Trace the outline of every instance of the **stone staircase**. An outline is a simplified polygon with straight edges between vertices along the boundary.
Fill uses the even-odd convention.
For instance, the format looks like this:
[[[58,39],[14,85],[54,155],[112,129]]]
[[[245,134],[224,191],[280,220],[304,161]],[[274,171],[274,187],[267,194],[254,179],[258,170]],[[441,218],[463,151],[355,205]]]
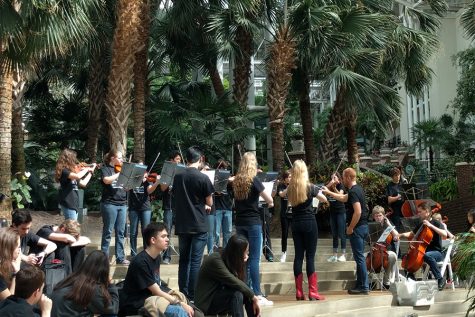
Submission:
[[[320,238],[318,242],[316,261],[316,268],[319,280],[319,291],[328,298],[324,301],[311,302],[307,301],[295,301],[295,289],[292,269],[294,254],[292,239],[288,241],[287,261],[280,264],[280,239],[271,239],[276,262],[267,262],[263,256],[261,260],[261,288],[275,304],[271,307],[263,307],[261,316],[276,317],[282,317],[299,316],[303,317],[320,316],[369,316],[387,317],[420,316],[464,316],[469,304],[465,301],[468,291],[463,288],[458,288],[454,291],[447,289],[437,294],[434,305],[427,307],[418,307],[398,306],[395,297],[390,291],[372,291],[369,296],[350,296],[345,291],[352,287],[355,279],[355,265],[354,261],[330,263],[325,260],[332,254],[331,239]],[[172,288],[178,289],[178,258],[177,254],[172,254],[171,264],[161,266],[161,277]],[[127,270],[127,266],[115,265],[114,247],[114,239],[112,239],[110,251],[111,257],[111,275],[114,280],[120,280],[124,278]],[[88,252],[100,248],[100,237],[92,237],[93,243],[87,247]],[[173,237],[172,242],[177,248],[178,244],[177,238]],[[126,243],[126,254],[130,255],[130,246]],[[307,286],[306,277],[304,277],[304,289],[306,293]],[[351,252],[347,256],[347,260],[351,260]]]

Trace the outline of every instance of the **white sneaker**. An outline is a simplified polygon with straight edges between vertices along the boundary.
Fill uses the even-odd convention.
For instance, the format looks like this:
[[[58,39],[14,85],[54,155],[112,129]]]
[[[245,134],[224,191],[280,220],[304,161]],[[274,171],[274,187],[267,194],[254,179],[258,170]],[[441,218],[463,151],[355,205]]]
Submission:
[[[264,296],[260,295],[258,297],[258,302],[259,306],[273,306],[273,301],[267,300]]]
[[[345,254],[343,254],[339,257],[338,257],[337,261],[340,262],[346,262],[346,258]]]
[[[281,256],[280,261],[282,263],[286,262],[286,252],[283,252]]]
[[[332,256],[330,256],[327,260],[327,262],[337,262],[338,260],[336,256],[334,255]]]

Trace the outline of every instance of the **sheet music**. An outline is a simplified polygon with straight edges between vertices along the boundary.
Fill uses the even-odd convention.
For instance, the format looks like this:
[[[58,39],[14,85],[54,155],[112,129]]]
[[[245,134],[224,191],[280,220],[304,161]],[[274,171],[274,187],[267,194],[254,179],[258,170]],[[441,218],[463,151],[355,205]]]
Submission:
[[[275,181],[270,181],[272,182],[262,182],[262,183],[264,186],[264,192],[268,194],[270,196],[272,196],[272,192],[274,185]],[[260,196],[259,195],[259,200],[260,202],[264,202],[265,200]]]
[[[208,177],[213,185],[214,185],[215,182],[215,178],[216,170],[201,170],[201,174],[202,173],[208,176]]]
[[[186,167],[187,166],[181,164],[177,164],[176,162],[165,161],[163,165],[161,173],[160,184],[167,185],[170,187],[173,186],[173,182],[175,174],[178,172],[185,169]]]
[[[121,171],[117,180],[116,186],[121,187],[125,189],[131,189],[142,186],[141,185],[148,165],[139,164],[124,162],[122,166]]]
[[[395,226],[388,226],[383,232],[377,241],[378,243],[382,243],[385,242],[390,233],[394,230]]]

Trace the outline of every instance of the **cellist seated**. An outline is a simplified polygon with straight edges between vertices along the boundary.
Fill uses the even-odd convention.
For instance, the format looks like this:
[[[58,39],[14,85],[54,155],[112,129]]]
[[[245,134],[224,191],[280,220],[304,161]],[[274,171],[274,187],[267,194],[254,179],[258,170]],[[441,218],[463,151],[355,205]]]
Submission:
[[[440,270],[437,263],[444,260],[444,255],[442,252],[442,239],[447,237],[447,232],[443,225],[438,221],[432,218],[432,212],[430,207],[425,201],[417,206],[418,215],[422,222],[411,231],[399,234],[399,238],[413,239],[416,241],[423,240],[426,238],[421,238],[419,233],[421,232],[422,226],[426,226],[432,234],[432,238],[426,247],[423,257],[423,261],[429,266],[433,275],[437,280],[439,290],[443,290],[446,283],[445,279],[441,275]],[[418,244],[415,241],[413,245],[411,242],[409,253],[415,248],[414,244]]]
[[[386,267],[383,265],[384,270],[383,283],[383,288],[389,289],[390,284],[394,283],[397,267],[397,256],[395,252],[386,249],[388,264]],[[385,216],[385,211],[383,207],[378,205],[373,208],[372,212],[372,216],[375,222],[381,224],[381,230],[378,230],[377,235],[379,238],[386,228],[390,226],[394,226]],[[391,241],[398,241],[398,233],[394,228],[386,239],[385,248],[390,246]]]

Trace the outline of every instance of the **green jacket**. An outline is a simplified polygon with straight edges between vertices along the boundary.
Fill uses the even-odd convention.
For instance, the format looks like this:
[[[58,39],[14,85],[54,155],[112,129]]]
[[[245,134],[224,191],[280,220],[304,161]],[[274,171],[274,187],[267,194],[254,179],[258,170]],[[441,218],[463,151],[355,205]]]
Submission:
[[[221,257],[220,252],[215,252],[210,255],[204,260],[199,273],[195,295],[195,305],[206,314],[210,306],[214,296],[214,294],[220,290],[223,285],[229,288],[238,290],[242,292],[244,297],[252,301],[254,293],[248,286],[229,271]]]

